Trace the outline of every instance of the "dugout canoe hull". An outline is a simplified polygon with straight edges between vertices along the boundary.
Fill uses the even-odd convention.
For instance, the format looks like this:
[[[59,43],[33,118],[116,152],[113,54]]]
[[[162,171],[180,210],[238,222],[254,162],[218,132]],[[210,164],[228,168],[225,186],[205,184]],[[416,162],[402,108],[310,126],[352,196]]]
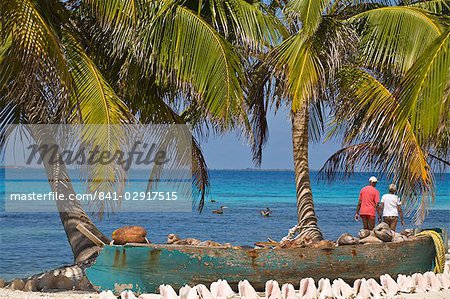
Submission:
[[[126,289],[131,289],[137,293],[154,293],[161,284],[171,284],[176,290],[186,284],[191,285],[204,284],[209,287],[210,283],[225,278],[234,289],[240,280],[246,279],[258,290],[263,290],[266,280],[275,279],[281,284],[290,283],[298,288],[300,279],[310,276],[317,281],[321,278],[337,279],[341,278],[350,283],[361,277],[378,279],[380,275],[387,273],[394,277],[401,274],[431,271],[434,265],[435,249],[432,239],[426,236],[399,243],[387,243],[364,245],[340,246],[329,249],[302,248],[284,249],[240,249],[167,245],[145,245],[131,244],[123,246],[105,246],[92,266],[86,269],[86,275],[93,285],[100,290],[111,290],[117,294]]]

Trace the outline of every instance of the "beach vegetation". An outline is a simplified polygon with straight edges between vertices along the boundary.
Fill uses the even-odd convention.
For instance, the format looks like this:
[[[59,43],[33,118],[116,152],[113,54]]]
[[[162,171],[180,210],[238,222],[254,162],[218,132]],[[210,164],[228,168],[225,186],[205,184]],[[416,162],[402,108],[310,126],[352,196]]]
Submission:
[[[433,198],[433,177],[430,160],[433,156],[442,162],[448,157],[449,82],[448,35],[449,1],[365,1],[293,0],[281,2],[280,12],[291,35],[269,53],[259,71],[263,73],[269,71],[273,76],[259,76],[259,86],[265,86],[266,102],[279,106],[287,104],[291,111],[294,165],[297,195],[298,224],[295,228],[296,232],[313,240],[319,240],[323,238],[317,223],[310,181],[308,161],[308,142],[322,140],[323,136],[334,137],[343,137],[343,148],[328,160],[320,172],[331,180],[341,173],[350,174],[356,170],[379,171],[400,186],[399,193],[405,201],[407,208],[418,208],[419,219],[423,219],[429,200]],[[330,110],[333,122],[330,130],[327,114]]]
[[[281,39],[284,29],[279,20],[269,13],[269,8],[258,2],[252,3],[241,0],[182,1],[172,0],[157,1],[143,0],[92,0],[74,1],[0,0],[0,133],[3,150],[8,137],[8,128],[15,124],[64,124],[105,125],[105,130],[96,130],[94,126],[83,133],[83,143],[100,150],[121,150],[125,133],[117,128],[116,124],[154,123],[159,124],[190,124],[193,128],[192,145],[192,161],[193,183],[199,194],[198,209],[202,209],[209,182],[205,161],[196,137],[201,138],[210,132],[220,134],[230,130],[238,130],[252,143],[252,130],[247,112],[248,105],[246,95],[248,71],[252,57],[267,50],[270,45]],[[76,262],[83,261],[97,252],[96,245],[77,230],[76,225],[82,224],[105,243],[109,241],[96,227],[91,219],[75,200],[57,207]],[[98,163],[89,168],[88,188],[92,193],[96,190],[107,191],[116,187],[114,182],[123,182],[124,169],[114,163],[103,165]],[[75,193],[64,163],[48,163],[49,155],[41,155],[53,191],[71,194]],[[51,135],[37,128],[30,133],[40,149],[43,144],[56,144]],[[101,216],[115,208],[104,201],[99,203],[97,216]]]

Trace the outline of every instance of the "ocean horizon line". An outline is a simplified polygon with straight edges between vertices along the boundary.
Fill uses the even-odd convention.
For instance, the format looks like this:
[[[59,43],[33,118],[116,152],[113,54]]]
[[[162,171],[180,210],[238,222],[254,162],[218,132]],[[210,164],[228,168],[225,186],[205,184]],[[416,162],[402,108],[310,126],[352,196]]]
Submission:
[[[294,169],[282,168],[208,168],[208,171],[238,171],[259,172],[294,172]],[[384,173],[376,171],[355,171],[352,173],[348,173],[339,171],[334,174],[343,174],[349,176],[356,174],[369,174],[384,175]],[[0,169],[42,169],[42,167],[30,167],[11,165],[0,165]],[[434,175],[441,175],[450,174],[450,169],[445,172],[435,172]],[[320,172],[320,169],[310,169],[310,172],[316,172],[316,173]],[[134,170],[147,170],[144,168],[138,168]]]

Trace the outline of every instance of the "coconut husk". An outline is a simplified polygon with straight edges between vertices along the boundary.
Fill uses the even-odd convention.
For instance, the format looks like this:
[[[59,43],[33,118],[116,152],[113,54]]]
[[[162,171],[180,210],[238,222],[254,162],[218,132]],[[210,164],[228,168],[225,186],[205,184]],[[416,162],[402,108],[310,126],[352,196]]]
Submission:
[[[285,240],[284,240],[278,243],[275,247],[275,249],[291,248],[292,244],[292,241],[288,239],[287,239]]]
[[[146,229],[142,227],[138,226],[126,226],[121,228],[117,229],[112,233],[112,237],[114,244],[119,245],[123,245],[127,243],[147,243],[147,238],[146,240],[147,233]]]
[[[366,229],[361,229],[358,233],[358,237],[361,239],[363,239],[369,236],[370,236],[371,232],[370,230]]]
[[[385,242],[391,242],[393,238],[393,235],[391,230],[388,224],[384,222],[382,222],[376,226],[373,231],[374,231],[376,237],[382,241]]]
[[[376,231],[386,230],[390,230],[390,228],[388,224],[384,222],[379,223],[373,230]]]
[[[399,233],[394,231],[391,231],[393,239],[397,238],[401,236],[403,236]]]
[[[384,230],[378,230],[374,231],[377,238],[384,242],[391,242],[393,238],[392,232],[389,228],[388,230],[382,229]]]
[[[398,234],[398,236],[393,237],[392,242],[398,243],[399,242],[403,242],[407,240],[409,238],[405,236],[404,235]]]
[[[383,243],[383,241],[374,236],[369,235],[368,237],[367,235],[367,237],[360,240],[359,243],[364,244],[370,244]]]
[[[326,249],[335,247],[337,245],[333,242],[328,240],[322,240],[318,242],[316,242],[310,245],[311,248]]]
[[[401,232],[399,233],[402,235],[403,235],[407,237],[413,236],[414,234],[413,230],[411,229],[406,229]]]
[[[203,241],[198,244],[198,246],[213,247],[219,247],[223,246],[223,245],[217,242],[209,240],[205,241]]]
[[[344,233],[338,238],[337,243],[339,246],[348,245],[354,245],[359,243],[358,239],[351,235],[347,233]]]

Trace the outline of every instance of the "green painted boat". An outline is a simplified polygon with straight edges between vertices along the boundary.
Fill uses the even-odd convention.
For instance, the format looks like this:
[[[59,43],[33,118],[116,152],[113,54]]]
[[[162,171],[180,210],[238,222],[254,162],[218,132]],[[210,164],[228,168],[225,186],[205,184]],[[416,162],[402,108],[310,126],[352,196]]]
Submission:
[[[326,249],[304,248],[280,249],[257,249],[181,246],[177,245],[129,244],[122,246],[105,246],[92,266],[85,271],[90,282],[100,290],[111,290],[117,294],[126,289],[130,289],[137,293],[154,293],[161,284],[171,284],[176,290],[184,285],[209,284],[220,279],[226,279],[234,289],[240,280],[246,279],[258,290],[263,290],[266,280],[275,279],[281,284],[290,283],[298,288],[300,279],[310,276],[316,280],[325,277],[331,279],[342,278],[349,283],[361,277],[378,279],[380,275],[387,273],[394,277],[401,273],[406,274],[430,271],[434,266],[435,249],[432,239],[428,237],[421,237],[399,243],[387,243],[364,245],[340,246]]]

